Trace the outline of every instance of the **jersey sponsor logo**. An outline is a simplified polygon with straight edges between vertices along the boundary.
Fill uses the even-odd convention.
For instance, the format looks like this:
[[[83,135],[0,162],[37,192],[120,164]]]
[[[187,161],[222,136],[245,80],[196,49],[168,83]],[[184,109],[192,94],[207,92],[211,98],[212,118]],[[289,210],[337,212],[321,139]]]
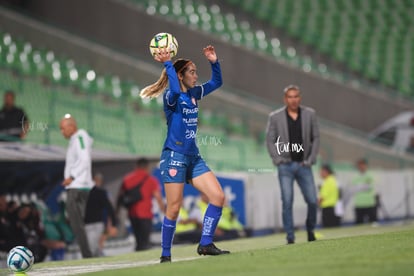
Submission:
[[[196,137],[196,131],[192,130],[188,130],[187,128],[186,133],[186,134],[185,138],[188,139],[195,139]]]
[[[196,125],[198,121],[198,118],[196,117],[194,118],[183,118],[183,122],[188,125]]]
[[[183,108],[182,113],[186,115],[190,114],[194,114],[198,113],[198,107],[194,107],[196,108]]]
[[[169,165],[172,166],[179,167],[183,167],[184,163],[184,162],[179,161],[175,160],[170,160]]]

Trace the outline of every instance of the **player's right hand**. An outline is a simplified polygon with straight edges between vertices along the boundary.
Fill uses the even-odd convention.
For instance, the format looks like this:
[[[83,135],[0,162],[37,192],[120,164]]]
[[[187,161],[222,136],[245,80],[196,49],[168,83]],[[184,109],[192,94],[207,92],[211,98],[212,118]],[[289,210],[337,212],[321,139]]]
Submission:
[[[154,59],[159,62],[164,63],[166,61],[172,60],[171,59],[171,58],[169,50],[166,48],[160,48],[156,51],[155,52]]]

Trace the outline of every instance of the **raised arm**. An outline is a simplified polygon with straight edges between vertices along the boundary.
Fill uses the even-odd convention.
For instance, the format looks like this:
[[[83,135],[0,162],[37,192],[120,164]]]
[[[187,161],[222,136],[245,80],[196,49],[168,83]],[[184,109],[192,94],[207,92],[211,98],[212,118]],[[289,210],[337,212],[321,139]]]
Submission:
[[[174,106],[180,94],[180,86],[176,71],[175,70],[173,64],[171,60],[170,53],[167,49],[168,48],[161,48],[155,53],[154,58],[155,60],[164,64],[166,74],[167,74],[169,85],[169,89],[167,93],[165,95],[167,103],[170,106]]]
[[[194,87],[191,92],[196,98],[198,100],[202,99],[205,96],[209,94],[218,88],[222,85],[222,76],[220,64],[214,47],[209,45],[203,49],[203,53],[211,65],[212,73],[211,79],[205,83],[201,85]]]

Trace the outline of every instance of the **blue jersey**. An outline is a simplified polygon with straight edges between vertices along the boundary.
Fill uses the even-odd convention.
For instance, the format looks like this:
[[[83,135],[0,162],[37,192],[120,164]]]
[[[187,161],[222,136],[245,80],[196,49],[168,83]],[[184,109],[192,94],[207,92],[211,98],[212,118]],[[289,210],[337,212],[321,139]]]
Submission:
[[[178,152],[182,154],[191,155],[195,155],[199,153],[196,143],[196,139],[198,119],[198,105],[197,101],[201,99],[222,85],[222,79],[220,65],[218,61],[211,65],[212,71],[212,76],[210,80],[202,85],[198,85],[190,89],[186,92],[181,91],[177,74],[171,61],[166,61],[164,64],[169,81],[169,86],[163,94],[164,110],[168,128],[167,137],[163,148]]]

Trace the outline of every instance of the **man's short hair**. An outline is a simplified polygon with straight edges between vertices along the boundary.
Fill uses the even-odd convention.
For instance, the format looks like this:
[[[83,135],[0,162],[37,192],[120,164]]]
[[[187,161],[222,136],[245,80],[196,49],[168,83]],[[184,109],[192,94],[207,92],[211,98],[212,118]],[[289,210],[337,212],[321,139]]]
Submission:
[[[300,90],[298,86],[294,85],[288,85],[288,86],[284,88],[284,93],[285,95],[288,91],[293,90],[300,92]]]

